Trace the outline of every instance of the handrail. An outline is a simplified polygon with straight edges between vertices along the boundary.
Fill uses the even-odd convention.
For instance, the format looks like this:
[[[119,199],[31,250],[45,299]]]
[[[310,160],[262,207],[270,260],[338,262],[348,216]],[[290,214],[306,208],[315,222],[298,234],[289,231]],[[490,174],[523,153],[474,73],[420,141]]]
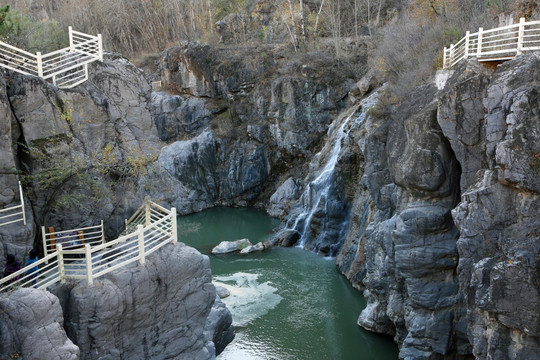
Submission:
[[[55,243],[56,250],[38,261],[0,280],[0,292],[6,291],[21,287],[33,287],[44,289],[58,282],[64,282],[68,279],[86,279],[89,285],[93,284],[93,280],[136,261],[144,265],[146,257],[168,243],[177,243],[176,208],[168,210],[146,199],[142,207],[144,213],[148,213],[154,209],[154,213],[162,216],[151,216],[149,224],[145,226],[141,224],[137,225],[137,230],[127,235],[122,236],[112,241],[95,245],[88,243],[76,248],[63,247],[62,243]],[[30,273],[37,265],[40,273]],[[80,228],[86,230],[91,230],[96,227]],[[45,234],[57,234],[62,232],[51,232]]]
[[[0,226],[4,226],[22,221],[25,226],[26,224],[26,218],[25,209],[24,198],[20,181],[18,183],[19,188],[20,204],[7,208],[0,210],[0,214],[5,213],[9,213],[5,215],[0,215]],[[14,219],[7,220],[8,218],[12,218],[17,217]]]
[[[74,31],[71,26],[68,28],[69,36],[69,47],[58,50],[45,54],[38,52],[34,54],[0,41],[0,66],[25,75],[39,76],[45,80],[52,78],[53,83],[62,88],[71,88],[87,80],[88,78],[87,65],[94,61],[103,61],[103,50],[101,33],[96,36]],[[58,78],[57,75],[67,74]],[[63,81],[58,81],[61,77]]]
[[[540,21],[532,21],[526,22],[524,18],[520,18],[519,23],[497,28],[486,30],[479,28],[478,32],[474,33],[467,31],[465,36],[456,43],[444,48],[443,53],[443,69],[449,69],[464,59],[471,57],[475,57],[480,61],[493,61],[510,59],[524,51],[529,51],[540,50]]]
[[[46,231],[45,226],[41,226],[43,249],[44,255],[55,251],[56,244],[62,244],[65,249],[76,247],[86,244],[94,245],[100,243],[105,243],[104,226],[103,221],[98,225],[85,227],[81,228],[57,231]]]

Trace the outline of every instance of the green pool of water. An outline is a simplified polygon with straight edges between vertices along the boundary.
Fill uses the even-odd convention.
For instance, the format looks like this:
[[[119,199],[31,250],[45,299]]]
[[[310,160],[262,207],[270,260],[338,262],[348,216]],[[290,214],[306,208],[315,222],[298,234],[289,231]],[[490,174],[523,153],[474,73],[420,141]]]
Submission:
[[[398,358],[397,346],[389,338],[367,332],[356,325],[356,321],[365,304],[363,297],[337,272],[334,258],[324,258],[298,248],[274,248],[264,252],[247,255],[231,254],[217,256],[210,254],[211,248],[222,241],[247,238],[253,243],[267,240],[272,234],[272,229],[279,225],[279,221],[258,210],[242,208],[215,208],[204,212],[178,218],[179,240],[198,249],[203,253],[209,255],[215,283],[229,289],[231,295],[223,300],[232,312],[236,331],[236,338],[217,359],[222,360],[333,360],[394,360]]]

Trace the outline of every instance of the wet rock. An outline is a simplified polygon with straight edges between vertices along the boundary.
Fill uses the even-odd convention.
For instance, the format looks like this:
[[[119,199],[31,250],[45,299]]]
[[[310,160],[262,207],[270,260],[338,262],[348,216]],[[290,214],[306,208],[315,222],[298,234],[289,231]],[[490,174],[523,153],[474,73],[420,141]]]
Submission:
[[[247,239],[239,239],[241,240],[231,241],[223,241],[218,245],[212,249],[212,253],[215,254],[221,254],[239,251],[244,249],[250,246],[252,246],[252,243]]]
[[[206,339],[212,339],[213,345],[215,348],[215,353],[217,357],[225,348],[235,337],[234,328],[232,324],[232,315],[225,305],[220,299],[223,298],[219,292],[222,292],[223,287],[216,286],[217,296],[211,311],[207,319],[205,327],[205,335]],[[225,289],[225,291],[229,291]]]
[[[230,291],[224,287],[222,286],[216,286],[216,293],[220,299],[226,298],[226,297],[230,296]]]
[[[265,249],[265,247],[262,242],[260,242],[254,245],[248,246],[244,248],[240,251],[240,254],[251,254],[249,253],[264,251]]]
[[[298,231],[291,229],[285,229],[280,231],[270,240],[265,243],[265,247],[279,246],[290,247],[295,245],[300,238],[300,234]]]

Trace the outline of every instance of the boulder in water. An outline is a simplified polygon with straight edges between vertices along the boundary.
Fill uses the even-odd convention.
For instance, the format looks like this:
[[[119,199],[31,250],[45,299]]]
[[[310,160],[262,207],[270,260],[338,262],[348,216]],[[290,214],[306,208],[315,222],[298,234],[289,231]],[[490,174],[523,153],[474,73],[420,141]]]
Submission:
[[[217,296],[221,299],[225,298],[229,296],[230,296],[230,291],[226,288],[222,286],[215,285],[216,291]]]
[[[250,253],[264,251],[265,249],[265,247],[262,242],[259,242],[259,243],[249,246],[246,247],[240,251],[240,254],[248,254]]]
[[[300,238],[300,234],[298,231],[291,229],[284,229],[277,234],[270,240],[265,243],[265,246],[268,247],[276,246],[291,247],[297,243]]]
[[[241,240],[231,241],[223,241],[218,245],[212,249],[212,254],[221,254],[239,251],[249,246],[252,246],[252,243],[247,239],[239,239]]]

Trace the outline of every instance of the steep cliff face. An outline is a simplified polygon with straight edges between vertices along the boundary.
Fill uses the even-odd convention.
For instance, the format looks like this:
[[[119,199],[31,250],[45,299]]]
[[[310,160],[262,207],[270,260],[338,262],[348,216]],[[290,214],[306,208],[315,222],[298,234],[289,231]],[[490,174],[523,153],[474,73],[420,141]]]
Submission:
[[[462,180],[462,200],[452,212],[453,218],[460,231],[458,243],[459,259],[458,270],[460,289],[463,293],[469,326],[469,336],[476,358],[522,359],[537,358],[540,354],[540,301],[539,272],[540,250],[538,244],[540,172],[539,162],[540,110],[539,86],[537,80],[540,74],[540,59],[537,54],[519,57],[498,67],[494,74],[488,78],[482,68],[475,64],[468,64],[458,69],[441,97],[439,121],[450,141],[455,144],[457,159],[463,164],[469,164],[470,176]],[[459,128],[472,129],[466,133],[474,135],[461,138]]]
[[[538,337],[538,217],[537,130],[539,109],[537,84],[539,56],[527,55],[500,65],[495,72],[475,62],[460,66],[440,93],[433,86],[416,89],[405,102],[388,116],[377,105],[343,144],[340,156],[342,162],[353,158],[359,180],[351,195],[347,196],[347,187],[341,186],[341,193],[323,201],[351,209],[342,224],[345,234],[337,258],[338,267],[354,285],[364,290],[368,305],[357,320],[364,328],[393,335],[400,346],[400,357],[409,359],[441,359],[449,356],[504,359],[535,358],[539,356]],[[320,250],[336,241],[336,236],[330,236],[314,247]],[[347,167],[337,167],[334,177],[338,179],[345,177]],[[324,168],[320,165],[311,170],[315,175]],[[329,142],[335,139],[330,133]]]
[[[11,141],[10,146],[0,144],[2,166],[7,170],[28,163],[32,174],[62,165],[80,171],[64,173],[55,187],[42,189],[35,179],[28,189],[36,221],[64,228],[107,219],[113,234],[145,194],[186,214],[219,205],[260,206],[281,217],[303,247],[336,257],[339,270],[363,292],[369,304],[357,321],[365,328],[395,336],[404,359],[490,358],[505,359],[534,358],[539,354],[538,226],[539,156],[538,55],[521,56],[498,67],[494,72],[472,61],[460,66],[441,92],[432,85],[416,88],[391,114],[386,108],[384,88],[373,91],[378,85],[371,75],[354,83],[363,71],[364,55],[351,62],[359,72],[336,63],[322,51],[292,58],[278,48],[216,49],[188,41],[163,53],[160,66],[164,92],[152,92],[144,74],[116,55],[92,69],[90,82],[71,91],[62,91],[39,80],[13,76],[3,85],[0,136]],[[16,200],[16,177],[7,171],[0,193],[2,205]],[[80,330],[85,343],[92,343],[91,329],[74,315],[91,304],[83,304],[72,314],[70,326]],[[84,200],[51,208],[50,204],[61,193],[85,194]],[[12,230],[2,237],[4,251],[26,246],[16,244]],[[142,345],[132,351],[139,355],[152,350]],[[76,305],[78,291],[76,287],[68,297]],[[55,163],[44,161],[47,157],[64,160]],[[119,349],[118,336],[109,347]],[[81,175],[92,183],[74,181]],[[31,152],[23,153],[25,142]]]
[[[460,167],[437,122],[436,87],[432,85],[417,89],[391,116],[376,115],[377,101],[382,95],[375,93],[360,103],[360,111],[350,116],[351,123],[346,135],[341,138],[330,135],[329,140],[339,148],[333,178],[340,185],[334,190],[318,194],[320,200],[312,201],[319,208],[321,201],[328,205],[313,211],[314,216],[324,221],[310,219],[310,235],[305,246],[325,252],[325,246],[336,250],[338,267],[357,286],[363,289],[368,305],[359,318],[358,323],[367,329],[393,335],[401,347],[400,357],[415,359],[437,359],[457,352],[462,355],[468,354],[466,328],[462,321],[461,302],[455,270],[458,264],[457,241],[459,233],[453,223],[450,212],[459,200]],[[340,210],[333,226],[338,232],[329,232],[326,226],[332,213],[328,208]],[[314,173],[323,174],[331,169],[326,160],[321,167],[314,166]],[[306,190],[316,195],[316,190]]]

